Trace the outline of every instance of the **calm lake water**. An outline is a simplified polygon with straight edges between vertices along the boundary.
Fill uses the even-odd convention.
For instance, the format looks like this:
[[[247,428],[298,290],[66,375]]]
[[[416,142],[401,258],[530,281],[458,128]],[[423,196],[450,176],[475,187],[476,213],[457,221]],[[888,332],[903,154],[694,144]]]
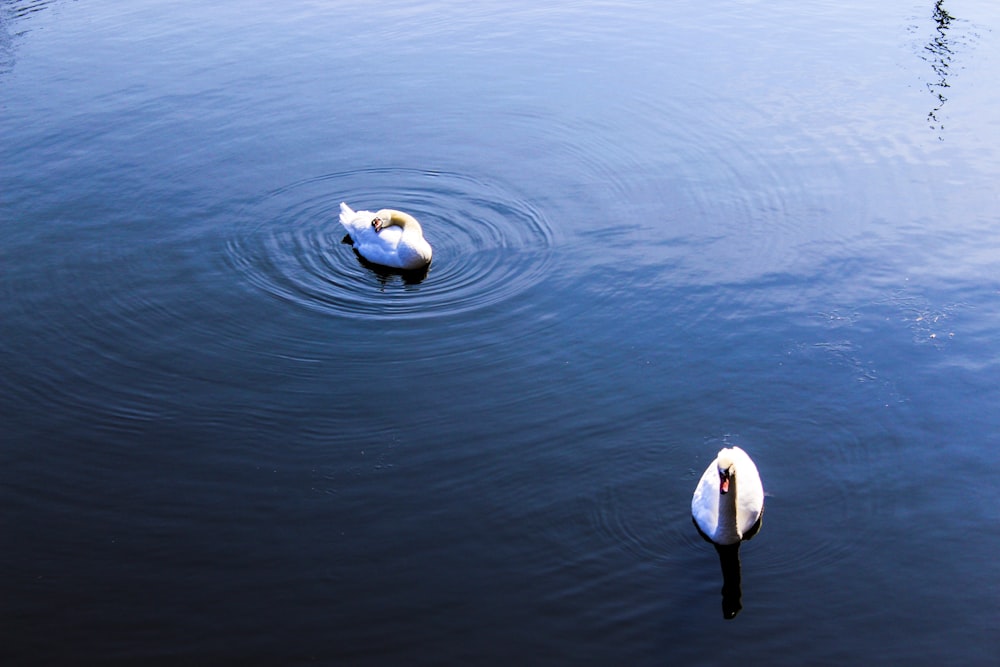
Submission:
[[[992,0],[579,2],[256,2],[0,0],[0,627],[3,664],[523,664],[610,665],[994,665],[1000,646],[1000,332],[1000,6]],[[764,527],[740,552],[741,613],[724,620],[720,559],[690,523],[690,493],[718,449],[735,443],[755,457],[767,494]],[[422,281],[374,271],[357,261],[336,219],[339,205],[407,210],[421,220],[436,257]]]

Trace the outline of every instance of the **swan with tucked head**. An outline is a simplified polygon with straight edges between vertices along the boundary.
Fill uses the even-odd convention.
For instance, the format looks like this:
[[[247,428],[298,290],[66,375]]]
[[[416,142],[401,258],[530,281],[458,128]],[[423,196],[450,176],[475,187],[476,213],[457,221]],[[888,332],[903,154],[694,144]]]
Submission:
[[[401,211],[390,209],[382,209],[375,213],[368,211],[354,211],[345,203],[341,203],[340,222],[346,230],[358,254],[364,259],[372,263],[391,268],[405,270],[421,269],[428,266],[432,258],[432,248],[424,237],[420,224],[413,216]]]
[[[758,531],[763,510],[764,492],[759,473],[752,459],[741,448],[735,447],[721,449],[716,458],[708,467],[699,481],[692,498],[692,517],[699,531],[708,539],[718,545],[733,545],[750,538]]]

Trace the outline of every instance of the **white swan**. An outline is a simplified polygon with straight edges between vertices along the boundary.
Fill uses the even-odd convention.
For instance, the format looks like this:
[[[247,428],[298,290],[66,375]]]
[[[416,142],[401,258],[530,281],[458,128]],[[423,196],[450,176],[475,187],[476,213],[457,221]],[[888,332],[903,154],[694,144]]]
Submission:
[[[383,209],[375,213],[368,211],[354,211],[345,203],[341,203],[340,222],[345,228],[360,256],[371,263],[397,269],[411,270],[426,267],[432,259],[432,249],[428,242],[424,239],[421,226],[413,216],[397,210]]]
[[[764,491],[758,471],[753,461],[741,448],[735,447],[721,449],[716,459],[707,467],[694,492],[691,505],[693,520],[703,535],[718,545],[731,545],[753,536],[758,528],[763,509]]]

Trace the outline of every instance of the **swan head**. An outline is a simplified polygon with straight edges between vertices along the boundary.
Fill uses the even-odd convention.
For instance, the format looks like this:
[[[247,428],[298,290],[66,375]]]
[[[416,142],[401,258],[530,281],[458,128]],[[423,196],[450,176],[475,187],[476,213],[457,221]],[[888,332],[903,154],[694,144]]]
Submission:
[[[720,494],[725,494],[729,492],[729,487],[736,474],[736,466],[731,454],[731,450],[724,449],[719,452],[717,459],[717,466],[719,477],[719,488]]]
[[[378,233],[383,229],[392,226],[403,226],[398,217],[399,213],[389,209],[381,209],[376,212],[371,224],[374,230]]]

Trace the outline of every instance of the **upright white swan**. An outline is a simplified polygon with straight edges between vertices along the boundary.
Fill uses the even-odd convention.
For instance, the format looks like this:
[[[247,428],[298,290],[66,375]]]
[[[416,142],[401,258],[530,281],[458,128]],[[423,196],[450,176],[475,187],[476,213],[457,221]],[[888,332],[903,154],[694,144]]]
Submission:
[[[693,520],[703,535],[718,545],[731,545],[754,536],[763,511],[764,491],[758,471],[753,461],[741,448],[735,447],[720,449],[717,458],[707,467],[694,492],[691,505]]]
[[[421,226],[413,216],[397,210],[383,209],[375,213],[368,211],[354,211],[345,203],[341,203],[340,222],[347,231],[359,255],[369,262],[387,267],[406,270],[419,269],[427,266],[432,260],[432,249],[428,242],[424,239]]]

